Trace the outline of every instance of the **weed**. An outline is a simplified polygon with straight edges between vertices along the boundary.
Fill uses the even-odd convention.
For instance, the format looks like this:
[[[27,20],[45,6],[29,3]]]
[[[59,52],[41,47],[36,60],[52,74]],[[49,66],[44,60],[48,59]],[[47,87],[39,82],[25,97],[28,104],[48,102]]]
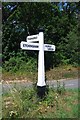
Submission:
[[[57,92],[60,94],[64,94],[65,92],[65,84],[64,81],[62,86],[60,83],[60,81],[57,81]]]
[[[75,118],[78,117],[78,102],[77,98],[78,100],[77,92],[79,91],[73,90],[67,90],[66,89],[65,94],[61,94],[63,93],[61,88],[60,87],[59,83],[58,86],[58,91],[53,90],[55,89],[49,88],[49,89],[48,93],[45,98],[46,99],[42,99],[42,100],[38,97],[37,96],[35,90],[32,88],[27,88],[20,90],[19,91],[14,89],[14,90],[10,92],[12,93],[8,93],[10,94],[6,96],[6,93],[2,98],[7,100],[8,96],[10,99],[12,96],[12,100],[9,101],[15,103],[10,106],[8,104],[8,108],[6,110],[5,106],[5,102],[3,108],[4,115],[3,118],[9,117],[9,119],[13,119],[17,120],[17,118],[36,118],[40,119],[47,118],[45,119],[52,118],[73,118],[71,117]]]
[[[10,111],[10,114],[9,115],[11,119],[18,117],[18,115],[17,111]]]

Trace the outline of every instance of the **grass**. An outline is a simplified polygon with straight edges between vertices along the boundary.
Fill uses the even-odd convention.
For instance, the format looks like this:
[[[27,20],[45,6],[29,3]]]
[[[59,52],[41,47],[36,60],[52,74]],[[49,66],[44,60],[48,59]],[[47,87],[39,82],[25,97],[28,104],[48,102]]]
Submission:
[[[14,84],[14,88],[9,91],[9,93],[3,94],[3,118],[13,119],[13,117],[17,120],[17,118],[36,118],[40,119],[47,118],[77,118],[78,116],[78,106],[80,106],[78,102],[78,93],[77,89],[69,89],[65,90],[64,86],[57,86],[57,89],[52,89],[50,88],[47,96],[44,100],[43,98],[42,100],[37,97],[36,92],[33,88],[26,88],[22,89],[22,90],[15,87],[15,85]],[[50,80],[67,79],[78,78],[78,68],[70,65],[66,66],[61,66],[51,69],[48,71],[46,71],[46,77],[49,81]],[[34,84],[37,80],[37,72],[32,72],[18,71],[14,73],[7,72],[3,70],[3,73],[2,78],[4,81],[22,80],[32,81]]]
[[[0,79],[1,81],[2,73],[2,67],[0,65]]]
[[[18,88],[13,88],[13,90],[12,90],[8,93],[7,94],[3,94],[3,118],[7,118],[12,120],[13,117],[17,120],[16,118],[36,118],[40,119],[47,118],[78,118],[78,104],[79,106],[78,99],[78,90],[76,89],[69,89],[65,90],[65,88],[63,93],[62,88],[61,89],[61,94],[58,90],[58,89],[49,88],[49,92],[48,93],[44,99],[40,99],[37,95],[35,89],[31,88],[27,88],[20,90],[16,89]]]
[[[78,68],[76,67],[71,66],[73,65],[66,65],[64,66],[60,66],[50,70],[49,72],[48,70],[46,74],[47,78],[48,79],[52,79],[50,80],[56,79],[54,80],[59,79],[73,78],[77,78],[78,76]]]
[[[0,82],[0,120],[2,117],[2,84]]]
[[[48,80],[52,80],[65,79],[70,78],[70,79],[74,78],[78,78],[78,68],[76,67],[71,66],[73,65],[64,65],[66,66],[62,66],[56,67],[55,68],[48,70],[50,71],[46,71],[46,79]],[[18,71],[14,73],[7,72],[3,70],[3,73],[2,78],[4,81],[15,80],[24,80],[29,81],[36,82],[38,77],[38,73],[36,72],[30,72],[22,71]]]

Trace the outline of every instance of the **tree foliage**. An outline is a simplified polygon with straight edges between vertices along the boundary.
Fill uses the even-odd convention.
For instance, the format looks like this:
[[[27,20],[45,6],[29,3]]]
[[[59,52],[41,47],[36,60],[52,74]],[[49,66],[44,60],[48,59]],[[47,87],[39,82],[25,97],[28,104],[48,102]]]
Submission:
[[[80,26],[79,28],[79,24],[80,14],[79,16],[80,10],[79,3],[68,3],[65,8],[63,3],[62,6],[64,9],[61,11],[59,3],[44,3],[28,2],[30,3],[24,2],[4,2],[2,6],[3,16],[2,22],[3,28],[3,34],[2,38],[3,44],[2,46],[3,50],[3,62],[8,61],[12,58],[10,57],[20,57],[25,56],[24,62],[28,58],[29,61],[31,58],[35,60],[33,61],[37,61],[37,52],[31,51],[22,51],[20,48],[20,42],[22,41],[26,41],[26,37],[29,35],[32,35],[38,33],[38,27],[39,29],[42,25],[43,26],[45,30],[44,35],[45,39],[45,43],[47,43],[54,44],[56,47],[56,51],[53,53],[45,52],[45,58],[46,68],[48,69],[51,67],[56,66],[60,64],[77,64],[78,60],[78,55],[79,51],[78,48],[79,32]]]

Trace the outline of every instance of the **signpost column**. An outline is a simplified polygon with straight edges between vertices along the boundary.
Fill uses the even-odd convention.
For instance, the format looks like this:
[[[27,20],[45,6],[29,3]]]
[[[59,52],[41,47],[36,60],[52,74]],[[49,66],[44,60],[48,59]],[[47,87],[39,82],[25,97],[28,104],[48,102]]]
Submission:
[[[39,33],[39,52],[38,65],[38,81],[37,86],[41,86],[40,87],[47,85],[45,83],[45,74],[44,61],[44,35],[42,30],[40,30]]]
[[[46,85],[45,80],[45,73],[44,60],[44,38],[43,29],[40,29],[39,32],[39,52],[38,65],[38,83],[37,81],[38,94],[41,98],[42,97],[45,95],[45,89]]]

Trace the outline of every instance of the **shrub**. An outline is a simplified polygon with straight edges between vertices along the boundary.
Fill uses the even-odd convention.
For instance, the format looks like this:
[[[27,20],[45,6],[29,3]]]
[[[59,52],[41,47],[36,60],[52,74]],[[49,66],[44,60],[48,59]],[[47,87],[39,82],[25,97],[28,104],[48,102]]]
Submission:
[[[6,71],[11,72],[24,71],[32,72],[33,71],[37,71],[37,61],[36,63],[35,59],[32,58],[27,60],[28,61],[24,61],[23,57],[13,57],[9,59],[10,60],[5,62],[3,67]]]

